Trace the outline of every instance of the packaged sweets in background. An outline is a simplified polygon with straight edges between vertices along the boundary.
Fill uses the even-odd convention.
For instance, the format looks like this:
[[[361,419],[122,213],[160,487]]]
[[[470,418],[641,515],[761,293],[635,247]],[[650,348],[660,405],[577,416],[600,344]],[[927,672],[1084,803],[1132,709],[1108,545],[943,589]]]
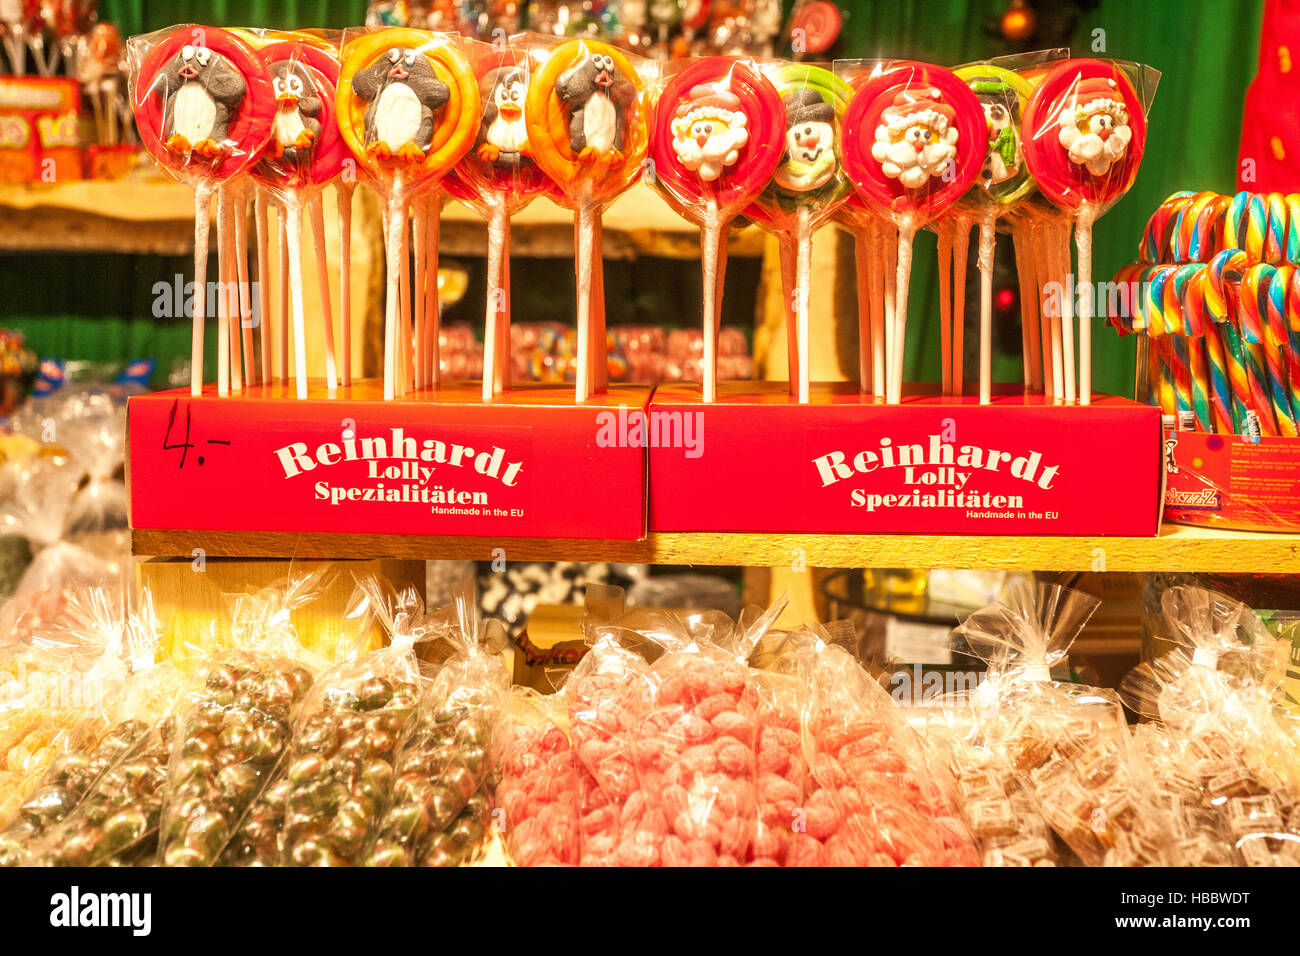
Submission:
[[[1157,773],[1162,809],[1182,865],[1300,865],[1300,745],[1279,720],[1272,700],[1283,672],[1278,666],[1281,643],[1267,632],[1252,609],[1221,594],[1199,588],[1177,587],[1165,591],[1161,603],[1176,646],[1167,654],[1138,666],[1123,679],[1121,693],[1128,707],[1157,724],[1143,731],[1143,740]]]
[[[493,762],[498,778],[493,797],[493,820],[502,831],[507,858],[516,866],[577,865],[580,859],[579,816],[582,790],[595,784],[579,760],[560,722],[564,719],[556,700],[525,688],[513,687],[505,707],[502,722],[494,742]]]
[[[1119,698],[1113,691],[1053,680],[1052,668],[1065,662],[1070,645],[1099,604],[1090,596],[1055,585],[1016,581],[1008,586],[1001,600],[969,615],[954,631],[989,667],[989,676],[979,689],[975,713],[982,742],[1000,764],[1010,766],[1048,824],[1085,865],[1168,865],[1168,835],[1150,810],[1155,795],[1146,765],[1135,751]]]
[[[168,791],[163,813],[158,863],[169,866],[203,866],[216,864],[247,810],[275,774],[289,749],[291,721],[324,661],[304,649],[287,617],[269,613],[267,604],[283,608],[286,599],[272,588],[237,603],[232,629],[232,649],[218,652],[198,666],[200,688],[191,704],[179,716],[179,732],[168,764]],[[306,582],[290,582],[284,590],[308,601]]]
[[[385,815],[366,865],[463,866],[480,860],[490,836],[489,780],[493,738],[511,683],[497,651],[506,641],[500,623],[482,621],[472,585],[463,582],[455,594],[455,621],[438,636],[452,647],[451,655],[440,662],[434,675],[421,677],[421,707],[414,727],[398,755],[392,805]],[[423,639],[435,638],[428,630]]]

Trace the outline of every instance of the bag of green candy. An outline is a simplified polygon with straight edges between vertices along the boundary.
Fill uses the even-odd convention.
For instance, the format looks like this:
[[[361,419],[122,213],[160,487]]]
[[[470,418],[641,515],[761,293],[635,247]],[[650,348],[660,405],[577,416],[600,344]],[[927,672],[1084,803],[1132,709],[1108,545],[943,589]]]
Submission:
[[[399,754],[392,803],[384,817],[377,838],[365,861],[372,866],[459,866],[476,862],[485,853],[490,821],[488,786],[492,737],[511,683],[499,654],[507,637],[498,621],[483,622],[472,582],[463,582],[455,588],[452,620],[443,625],[431,618],[423,633],[424,640],[441,640],[451,651],[431,677],[422,679],[421,707],[411,734]]]
[[[168,866],[208,866],[217,862],[247,810],[272,777],[288,750],[291,722],[316,673],[327,663],[304,648],[291,621],[292,612],[320,598],[325,581],[325,568],[307,574],[291,575],[285,585],[234,597],[231,607],[231,648],[212,654],[198,666],[202,688],[181,715],[179,731],[168,765],[168,791],[163,813],[157,863]]]

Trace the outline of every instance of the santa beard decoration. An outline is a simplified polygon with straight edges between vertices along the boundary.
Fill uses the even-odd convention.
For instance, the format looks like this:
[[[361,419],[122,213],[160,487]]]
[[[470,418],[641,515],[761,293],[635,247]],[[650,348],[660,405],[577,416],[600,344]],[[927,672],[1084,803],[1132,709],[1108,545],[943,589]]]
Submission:
[[[726,168],[734,165],[748,140],[747,117],[740,110],[740,99],[733,93],[710,84],[700,84],[679,104],[671,126],[675,154],[684,167],[696,173],[706,182],[716,181]]]
[[[931,90],[928,98],[914,99],[912,92],[899,93],[894,106],[885,110],[876,129],[871,154],[889,178],[899,180],[904,187],[915,190],[925,187],[931,177],[939,177],[956,155],[958,131],[954,124],[955,112],[951,106],[937,101],[939,90]]]
[[[1116,162],[1123,160],[1132,136],[1128,113],[1123,102],[1118,97],[1116,81],[1101,77],[1095,77],[1081,81],[1076,90],[1074,101],[1066,105],[1058,120],[1060,145],[1067,149],[1070,161],[1077,165],[1084,166],[1095,176],[1105,176]]]
[[[773,177],[778,186],[792,192],[806,192],[819,189],[833,177],[837,168],[835,149],[835,109],[815,89],[803,88],[787,92],[782,98],[786,112],[785,158]]]

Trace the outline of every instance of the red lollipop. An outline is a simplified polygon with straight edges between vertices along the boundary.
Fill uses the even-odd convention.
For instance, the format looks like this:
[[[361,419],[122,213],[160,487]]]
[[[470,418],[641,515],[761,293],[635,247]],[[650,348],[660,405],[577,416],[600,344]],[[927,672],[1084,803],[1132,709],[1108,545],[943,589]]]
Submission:
[[[509,265],[510,217],[540,194],[559,191],[533,159],[529,127],[525,113],[528,89],[536,74],[536,64],[525,48],[509,43],[475,44],[470,60],[479,88],[482,113],[474,143],[446,180],[447,192],[482,215],[488,222],[487,291],[482,399],[487,402],[509,387],[510,359],[510,270]]]
[[[235,35],[217,28],[185,26],[132,39],[128,45],[131,75],[132,104],[141,140],[156,161],[174,176],[191,184],[196,194],[195,293],[193,304],[192,395],[201,395],[209,220],[208,203],[212,191],[251,166],[269,140],[274,99],[269,74],[251,49]],[[224,395],[229,391],[229,360],[228,337],[224,328],[219,333],[218,392]]]
[[[981,105],[967,85],[945,68],[919,63],[901,63],[865,79],[845,111],[842,162],[847,175],[865,202],[895,223],[899,234],[893,312],[885,328],[886,373],[885,392],[889,403],[901,402],[904,344],[912,246],[915,231],[956,201],[972,185],[987,153],[987,126]]]
[[[771,179],[782,157],[785,131],[784,107],[775,87],[760,71],[737,59],[711,56],[691,63],[668,81],[657,102],[652,140],[655,185],[679,214],[700,226],[703,280],[704,345],[703,392],[705,402],[716,400],[717,343],[726,251],[721,239],[728,223],[759,195]]]
[[[332,393],[338,382],[328,264],[325,252],[324,216],[321,195],[323,186],[337,178],[350,153],[340,131],[335,112],[335,98],[340,68],[335,49],[319,41],[297,38],[274,41],[256,51],[270,75],[275,99],[270,140],[263,156],[252,170],[252,176],[278,196],[284,210],[290,272],[289,278],[295,327],[296,384],[299,397],[306,396],[307,372],[300,258],[303,209],[310,216],[321,295],[327,386]],[[262,325],[264,363],[269,364],[269,322]],[[346,354],[350,338],[350,321],[344,321],[343,347]],[[281,330],[281,349],[288,351],[287,330]],[[261,255],[268,255],[266,242],[260,243]],[[259,241],[263,229],[259,216]]]
[[[1159,75],[1143,67],[1091,59],[1064,61],[1048,73],[1029,98],[1022,125],[1026,164],[1043,194],[1074,216],[1080,289],[1087,290],[1080,300],[1079,394],[1082,405],[1091,402],[1091,228],[1094,220],[1129,189],[1137,175],[1145,145],[1147,108]],[[1068,295],[1061,321],[1068,341],[1073,339]],[[1068,401],[1073,376],[1070,368],[1066,376]],[[1142,88],[1140,94],[1129,75],[1138,78]]]

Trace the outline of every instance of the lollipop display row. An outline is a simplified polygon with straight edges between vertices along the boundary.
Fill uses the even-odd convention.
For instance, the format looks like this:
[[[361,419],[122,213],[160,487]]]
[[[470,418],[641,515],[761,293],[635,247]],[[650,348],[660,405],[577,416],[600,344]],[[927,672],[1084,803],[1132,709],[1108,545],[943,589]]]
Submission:
[[[259,381],[288,381],[287,343],[274,366],[269,322],[261,323],[260,346],[253,342],[245,206],[256,197],[259,276],[271,268],[267,205],[281,211],[280,256],[291,306],[281,310],[281,344],[292,316],[296,394],[306,398],[308,377],[300,260],[303,213],[313,228],[322,296],[326,387],[350,386],[350,213],[355,183],[363,181],[383,197],[385,256],[383,394],[389,400],[439,387],[437,274],[439,210],[448,195],[476,209],[489,223],[482,398],[487,403],[510,388],[510,217],[542,194],[574,214],[576,291],[575,400],[581,402],[607,387],[601,213],[643,175],[680,215],[700,227],[704,402],[714,402],[728,229],[752,221],[777,237],[785,302],[791,395],[802,404],[810,397],[812,236],[821,225],[838,220],[856,236],[862,395],[901,403],[913,238],[922,226],[939,233],[943,394],[962,395],[964,280],[970,230],[978,224],[981,295],[979,401],[988,404],[992,393],[992,261],[999,223],[1013,234],[1025,302],[1025,388],[1067,402],[1091,402],[1091,295],[1058,292],[1091,287],[1091,223],[1129,188],[1140,164],[1154,73],[1128,63],[1064,59],[1059,52],[950,69],[914,62],[838,61],[833,68],[721,56],[679,61],[662,70],[597,40],[517,36],[490,44],[402,27],[331,34],[182,27],[131,40],[132,96],[146,143],[162,165],[196,189],[196,289],[205,289],[209,196],[216,195],[220,279],[217,392],[223,396]],[[338,368],[320,192],[332,182],[340,195],[342,371]],[[192,392],[202,393],[203,294],[195,291]],[[1071,282],[1070,232],[1078,247],[1077,283]],[[269,287],[262,282],[260,312],[269,307]]]

